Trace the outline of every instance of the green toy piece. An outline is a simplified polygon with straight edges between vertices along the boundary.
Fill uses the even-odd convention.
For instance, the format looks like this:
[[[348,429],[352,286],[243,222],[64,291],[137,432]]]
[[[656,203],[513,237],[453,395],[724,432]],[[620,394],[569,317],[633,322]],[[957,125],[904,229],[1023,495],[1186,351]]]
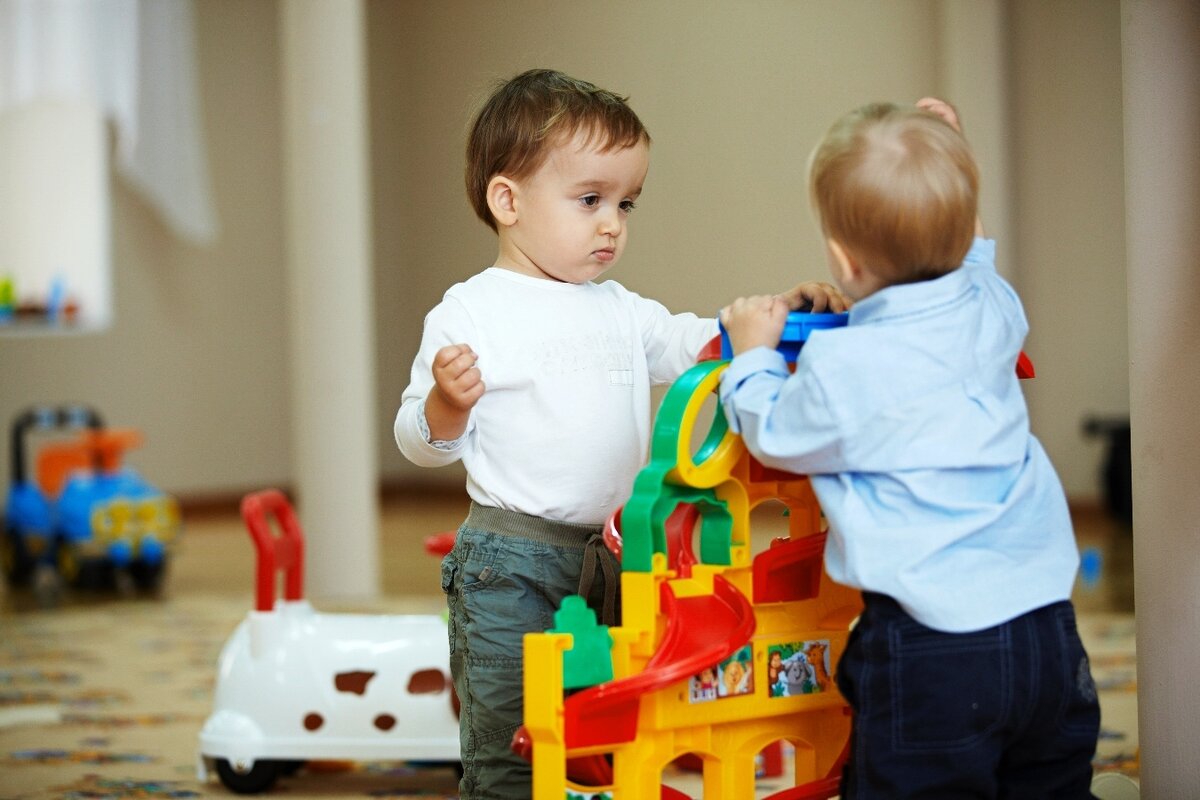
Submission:
[[[727,565],[731,563],[732,517],[725,502],[716,497],[715,490],[675,485],[667,477],[678,465],[679,444],[684,417],[690,400],[713,371],[725,367],[728,361],[705,361],[691,368],[672,385],[663,399],[655,422],[649,463],[636,477],[630,498],[621,512],[622,542],[622,569],[637,572],[651,572],[654,553],[668,553],[664,522],[680,504],[694,503],[701,515],[701,537],[700,558],[703,563]],[[719,405],[710,429],[694,458],[695,464],[702,464],[720,448],[729,427]]]
[[[700,515],[700,561],[705,564],[728,565],[732,563],[731,554],[733,519],[726,502],[717,498],[715,490],[675,485],[660,479],[654,484],[655,475],[643,472],[635,481],[633,495],[622,511],[623,546],[622,555],[622,568],[631,571],[650,571],[653,552],[668,554],[665,526],[668,517],[682,504],[693,504]]]
[[[725,360],[713,360],[699,363],[687,370],[669,389],[663,399],[656,417],[652,436],[650,460],[651,465],[659,464],[668,465],[672,470],[677,464],[676,456],[682,429],[684,415],[689,402],[700,386],[714,371],[724,368],[729,362]],[[719,404],[711,427],[695,457],[696,464],[702,463],[713,454],[724,438],[729,425]]]
[[[16,304],[14,284],[12,279],[6,275],[0,278],[0,322],[4,322],[11,321],[14,315]]]
[[[559,609],[554,615],[555,627],[549,629],[548,633],[567,633],[573,636],[573,646],[563,652],[563,689],[584,688],[613,680],[613,668],[611,655],[612,639],[607,625],[597,625],[595,613],[578,594],[565,597]]]

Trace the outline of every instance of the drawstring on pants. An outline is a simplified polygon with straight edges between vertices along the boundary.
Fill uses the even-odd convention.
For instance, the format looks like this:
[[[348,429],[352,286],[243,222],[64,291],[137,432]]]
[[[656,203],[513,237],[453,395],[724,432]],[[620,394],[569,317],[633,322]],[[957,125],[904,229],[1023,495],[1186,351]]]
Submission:
[[[603,572],[604,588],[604,598],[602,611],[601,624],[612,626],[618,625],[616,604],[617,576],[615,557],[605,544],[602,534],[597,533],[590,536],[585,544],[582,568],[577,592],[586,601],[589,597],[598,567]]]
[[[583,542],[583,561],[577,592],[587,602],[598,571],[602,574],[604,582],[604,598],[600,623],[614,627],[618,623],[618,579],[619,563],[604,543],[602,526],[552,521],[518,512],[480,505],[473,500],[465,525],[474,529],[508,535],[514,535],[560,547],[578,547]]]

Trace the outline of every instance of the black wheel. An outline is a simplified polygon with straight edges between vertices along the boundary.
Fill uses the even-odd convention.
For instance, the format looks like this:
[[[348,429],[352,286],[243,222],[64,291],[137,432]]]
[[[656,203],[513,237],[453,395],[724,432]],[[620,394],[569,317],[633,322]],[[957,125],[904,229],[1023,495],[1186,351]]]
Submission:
[[[77,583],[81,570],[80,562],[74,550],[65,542],[60,541],[55,545],[54,556],[54,562],[64,583],[68,585],[73,585]]]
[[[280,774],[282,762],[271,760],[261,760],[254,762],[250,769],[246,771],[238,771],[227,759],[217,759],[216,764],[217,773],[221,781],[228,789],[241,794],[253,794],[265,791],[273,785]]]
[[[134,576],[133,576],[129,567],[115,567],[111,570],[112,576],[111,586],[119,597],[126,598],[133,597],[137,592],[137,588]]]
[[[130,566],[130,574],[137,590],[148,594],[157,594],[161,591],[164,581],[166,570],[166,562],[160,562],[151,564],[141,561],[135,561]]]
[[[34,566],[30,582],[34,596],[40,608],[53,608],[58,606],[62,600],[65,588],[64,582],[61,575],[53,565],[46,563],[39,563]]]
[[[24,539],[19,535],[14,527],[6,526],[3,538],[0,541],[0,566],[11,586],[16,587],[27,585],[32,572],[33,562],[27,550]]]
[[[307,761],[301,760],[287,760],[279,762],[280,766],[279,772],[281,777],[287,777],[295,775],[306,766]]]
[[[111,562],[106,559],[84,557],[78,548],[65,541],[61,541],[57,547],[56,560],[59,573],[66,585],[89,591],[100,591],[113,589],[115,585],[115,571]]]

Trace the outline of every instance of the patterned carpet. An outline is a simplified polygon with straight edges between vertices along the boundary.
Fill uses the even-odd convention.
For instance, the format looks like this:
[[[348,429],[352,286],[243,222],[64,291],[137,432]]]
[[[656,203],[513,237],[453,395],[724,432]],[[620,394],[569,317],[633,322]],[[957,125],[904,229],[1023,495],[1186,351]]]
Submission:
[[[189,596],[162,600],[136,600],[78,604],[50,611],[6,609],[0,613],[0,800],[63,800],[232,796],[217,781],[200,784],[196,776],[197,733],[210,711],[218,650],[245,612],[250,598]],[[1103,728],[1096,768],[1138,775],[1133,615],[1085,614],[1080,623],[1101,694]],[[290,798],[347,797],[391,798],[456,796],[456,779],[451,769],[397,763],[315,764],[294,777],[283,779],[274,792]],[[783,788],[783,779],[764,779],[759,786],[763,794]],[[686,790],[699,782],[685,775],[670,782]]]

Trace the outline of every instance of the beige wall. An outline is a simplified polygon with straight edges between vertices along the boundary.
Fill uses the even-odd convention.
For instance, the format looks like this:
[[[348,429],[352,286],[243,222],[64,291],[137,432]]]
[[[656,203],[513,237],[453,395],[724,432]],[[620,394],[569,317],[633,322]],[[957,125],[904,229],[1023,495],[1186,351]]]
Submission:
[[[407,382],[424,315],[451,283],[468,277],[495,258],[495,235],[473,216],[462,189],[464,131],[473,109],[497,80],[529,67],[550,65],[627,94],[654,137],[650,175],[631,226],[630,245],[610,277],[677,310],[710,314],[738,293],[781,289],[801,279],[826,278],[826,267],[802,185],[807,151],[837,114],[867,97],[917,98],[934,83],[935,52],[921,40],[935,25],[933,3],[692,3],[686,16],[675,3],[616,2],[597,5],[528,2],[482,6],[477,3],[402,4],[378,2],[371,5],[372,99],[375,109],[387,109],[374,128],[380,406],[394,409]],[[384,442],[382,473],[429,479]]]
[[[1012,22],[1013,149],[1015,257],[1019,265],[1018,288],[1025,299],[1031,330],[1025,347],[1037,364],[1038,378],[1025,385],[1034,429],[1058,468],[1069,493],[1078,496],[1095,490],[1103,442],[1081,436],[1080,424],[1084,415],[1127,415],[1129,408],[1123,150],[1119,4],[1079,0],[1051,3],[1023,0],[1015,6]]]
[[[284,482],[290,479],[282,239],[279,84],[276,9],[273,3],[200,2],[197,9],[197,54],[202,77],[201,94],[215,199],[221,227],[220,239],[210,247],[194,247],[174,237],[144,201],[114,177],[113,220],[114,325],[103,335],[0,339],[0,421],[6,434],[10,420],[29,403],[85,402],[96,407],[112,426],[141,428],[147,443],[130,458],[151,480],[173,491],[190,494],[228,493]],[[7,487],[10,463],[4,458],[0,476]]]
[[[954,86],[968,126],[1008,108],[1006,135],[980,130],[985,177],[1007,159],[1011,192],[986,194],[998,217],[1011,214],[1012,242],[1001,243],[1036,332],[1028,344],[1040,375],[1028,388],[1035,423],[1073,496],[1094,496],[1100,448],[1079,435],[1079,420],[1088,411],[1126,412],[1118,6],[1113,2],[988,4],[998,23],[984,29],[953,20],[939,1],[702,3],[620,2],[592,5],[522,0],[500,4],[469,2],[409,3],[375,0],[368,5],[375,274],[375,317],[380,465],[385,480],[460,482],[461,472],[414,470],[395,450],[387,433],[419,339],[422,316],[448,286],[491,262],[495,237],[471,215],[461,188],[463,133],[472,109],[493,81],[532,66],[551,65],[628,94],[655,138],[649,182],[633,223],[631,245],[611,276],[675,309],[710,313],[737,293],[770,290],[826,272],[802,185],[807,151],[835,115],[870,99],[908,100]],[[194,248],[173,239],[149,209],[120,185],[114,201],[115,326],[110,333],[82,338],[0,340],[0,421],[33,401],[87,400],[114,423],[143,428],[148,442],[135,460],[157,483],[186,495],[235,492],[291,481],[281,193],[278,23],[275,3],[199,0],[197,18],[205,120],[222,237],[212,248]],[[1007,61],[981,70],[980,85],[963,86],[962,70],[946,75],[971,47],[942,45],[959,24],[961,37],[1001,36]]]

